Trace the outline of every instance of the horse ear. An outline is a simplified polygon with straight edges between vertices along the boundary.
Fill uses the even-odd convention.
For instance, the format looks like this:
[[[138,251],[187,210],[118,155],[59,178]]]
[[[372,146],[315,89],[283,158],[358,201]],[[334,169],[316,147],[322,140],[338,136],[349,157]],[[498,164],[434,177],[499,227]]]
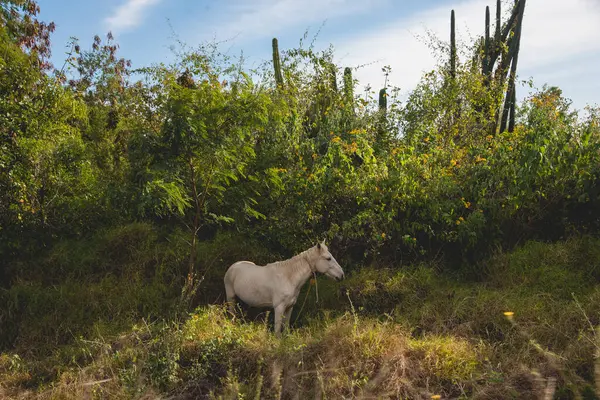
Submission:
[[[321,247],[321,243],[318,243],[317,246],[317,247],[320,251]]]

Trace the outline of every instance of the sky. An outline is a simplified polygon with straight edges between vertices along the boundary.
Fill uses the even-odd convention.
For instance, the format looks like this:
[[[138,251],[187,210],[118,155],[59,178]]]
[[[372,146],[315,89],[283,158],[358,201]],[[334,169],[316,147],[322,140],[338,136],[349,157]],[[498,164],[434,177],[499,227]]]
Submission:
[[[66,47],[70,37],[77,37],[83,49],[90,48],[94,35],[104,36],[111,31],[120,47],[118,55],[131,60],[134,68],[175,60],[170,46],[180,40],[192,47],[215,40],[224,42],[222,49],[235,56],[242,51],[250,67],[271,58],[271,38],[278,37],[280,50],[297,47],[307,29],[310,41],[317,32],[316,48],[334,47],[338,66],[355,68],[354,75],[362,86],[369,84],[376,90],[384,85],[382,67],[389,65],[392,70],[388,83],[399,88],[405,95],[413,89],[423,74],[435,68],[435,58],[423,38],[428,31],[445,41],[449,40],[450,10],[455,9],[458,44],[469,44],[484,32],[485,7],[489,4],[493,21],[495,13],[494,0],[171,0],[38,0],[41,10],[40,18],[46,22],[55,21],[56,30],[53,36],[53,61],[58,67],[64,63]],[[600,105],[600,0],[527,0],[519,59],[518,72],[520,80],[532,80],[537,89],[546,84],[560,87],[576,108],[582,109],[587,105]],[[520,86],[517,93],[520,99],[532,92],[529,87]],[[503,0],[504,14],[508,13],[512,0]]]

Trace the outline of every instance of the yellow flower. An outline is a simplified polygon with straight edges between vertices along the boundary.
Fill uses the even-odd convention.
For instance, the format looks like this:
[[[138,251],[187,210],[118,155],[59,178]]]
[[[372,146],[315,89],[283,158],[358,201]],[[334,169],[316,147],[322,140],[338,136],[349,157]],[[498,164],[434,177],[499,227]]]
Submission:
[[[503,313],[506,318],[511,321],[512,321],[514,314],[515,313],[511,311],[507,311]]]
[[[436,400],[441,399],[441,395],[433,395],[432,394],[431,399],[435,399]]]
[[[423,139],[425,142],[429,142],[430,138],[429,140],[429,137],[427,137]]]
[[[471,203],[467,201],[467,202],[464,203],[466,208],[468,209],[469,207],[470,209]]]
[[[457,161],[453,159],[450,161],[451,166],[455,166],[457,163]]]
[[[336,136],[332,138],[331,141],[332,143],[336,143],[341,141],[341,138],[337,136]]]
[[[384,238],[386,237],[386,234],[385,233],[381,233],[381,237]]]

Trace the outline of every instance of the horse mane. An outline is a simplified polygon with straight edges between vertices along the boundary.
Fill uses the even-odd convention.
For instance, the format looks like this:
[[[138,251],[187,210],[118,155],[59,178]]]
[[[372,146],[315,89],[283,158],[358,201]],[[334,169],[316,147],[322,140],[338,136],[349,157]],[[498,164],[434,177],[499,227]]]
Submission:
[[[266,266],[272,266],[277,268],[290,267],[296,268],[301,261],[306,257],[303,256],[310,255],[315,251],[315,247],[312,247],[288,259],[274,262],[266,264]]]

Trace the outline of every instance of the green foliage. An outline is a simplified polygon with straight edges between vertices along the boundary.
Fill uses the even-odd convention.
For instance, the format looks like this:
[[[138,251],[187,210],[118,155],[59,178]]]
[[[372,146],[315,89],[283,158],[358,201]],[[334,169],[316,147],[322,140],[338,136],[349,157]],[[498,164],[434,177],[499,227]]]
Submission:
[[[0,90],[3,94],[0,103],[2,123],[2,151],[0,155],[2,196],[0,236],[4,245],[0,249],[3,258],[7,260],[23,246],[41,238],[46,240],[58,234],[81,232],[98,220],[96,197],[100,195],[95,184],[98,172],[89,163],[89,153],[78,127],[87,116],[85,106],[74,98],[73,94],[37,69],[35,59],[22,53],[18,47],[9,41],[3,29],[0,33],[3,58],[0,67],[3,71]]]
[[[134,224],[100,233],[86,241],[65,241],[58,244],[44,257],[12,268],[22,268],[21,281],[0,292],[0,299],[5,306],[0,313],[0,318],[4,323],[0,335],[1,347],[15,347],[21,349],[35,343],[39,352],[51,351],[55,346],[71,343],[75,335],[89,335],[99,325],[111,323],[111,330],[119,330],[141,317],[167,317],[178,292],[185,258],[182,259],[183,238],[175,235],[160,239],[152,227],[145,224]]]
[[[357,95],[351,67],[344,68],[341,91],[333,49],[316,51],[313,44],[281,52],[273,39],[273,60],[254,71],[220,53],[217,44],[182,50],[172,65],[157,65],[137,70],[134,83],[128,61],[119,57],[113,37],[95,37],[91,49],[84,50],[73,40],[63,69],[46,73],[46,39],[51,27],[33,20],[38,11],[33,2],[2,1],[0,46],[0,303],[8,305],[0,312],[2,348],[43,357],[58,349],[45,365],[30,366],[11,354],[0,358],[0,378],[18,386],[32,378],[83,382],[90,376],[73,372],[76,364],[99,361],[92,380],[112,379],[102,395],[123,398],[178,388],[191,396],[280,394],[298,388],[272,378],[267,368],[284,367],[297,372],[297,387],[334,397],[353,397],[361,393],[415,397],[432,388],[446,396],[501,397],[528,392],[518,382],[534,385],[529,366],[542,361],[507,324],[501,313],[512,309],[543,346],[559,350],[582,378],[561,378],[561,390],[589,385],[592,374],[590,341],[573,343],[572,337],[591,335],[579,312],[595,325],[598,309],[596,236],[599,227],[600,110],[575,111],[558,87],[542,87],[516,107],[514,86],[525,0],[520,0],[503,27],[498,2],[494,37],[487,8],[485,37],[471,49],[476,55],[472,64],[458,63],[453,12],[451,16],[450,69],[447,65],[448,44],[438,44],[435,55],[444,58],[407,96],[388,84],[389,66],[382,69],[386,79],[384,90]],[[221,307],[201,308],[179,327],[135,329],[129,342],[118,349],[79,343],[75,337],[113,335],[143,318],[172,318],[182,287],[194,280],[190,304],[221,302],[223,273],[230,264],[242,258],[264,263],[288,257],[321,239],[326,239],[350,276],[343,291],[329,280],[321,285],[323,302],[336,320],[310,310],[297,321],[304,328],[280,342],[273,340],[264,325],[234,323]],[[537,239],[509,255],[495,252]],[[408,359],[412,376],[396,374]],[[566,240],[586,232],[590,238]],[[389,322],[375,320],[386,312]]]
[[[270,248],[291,255],[319,237],[329,238],[353,261],[360,261],[365,255],[417,259],[439,253],[457,266],[466,258],[484,257],[495,245],[512,246],[516,239],[540,238],[555,239],[575,231],[595,229],[582,221],[597,208],[594,192],[597,132],[593,119],[579,120],[559,93],[544,89],[523,103],[514,132],[489,135],[503,100],[503,86],[487,85],[484,77],[469,66],[453,66],[449,82],[444,68],[429,73],[402,104],[397,89],[381,90],[378,105],[370,92],[363,98],[355,98],[351,69],[344,69],[344,92],[338,93],[332,48],[321,52],[299,47],[282,53],[276,80],[286,76],[286,86],[274,91],[268,80],[271,67],[251,73],[266,80],[254,80],[241,63],[233,63],[213,45],[184,51],[174,66],[159,65],[140,71],[146,80],[129,84],[127,61],[116,57],[116,46],[109,35],[105,44],[97,37],[90,51],[82,51],[74,44],[71,64],[78,75],[66,89],[47,82],[59,117],[37,123],[40,128],[22,141],[19,148],[32,159],[20,170],[26,196],[7,186],[12,208],[36,209],[35,215],[12,211],[3,213],[15,227],[19,217],[32,221],[21,228],[35,236],[46,225],[51,237],[68,232],[83,235],[90,228],[114,221],[155,220],[173,227],[188,226],[192,250],[198,238],[210,238],[215,231],[233,229],[257,237]],[[197,267],[196,251],[190,251],[190,272]],[[41,132],[53,131],[52,147],[44,144],[50,139]]]

